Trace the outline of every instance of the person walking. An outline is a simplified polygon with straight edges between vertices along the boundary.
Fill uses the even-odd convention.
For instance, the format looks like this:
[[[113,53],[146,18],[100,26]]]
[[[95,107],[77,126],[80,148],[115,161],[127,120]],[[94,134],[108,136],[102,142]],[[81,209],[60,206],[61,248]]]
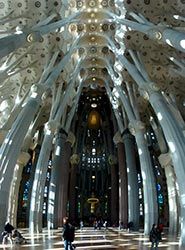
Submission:
[[[152,244],[151,247],[151,249],[158,249],[158,245],[160,240],[161,240],[161,233],[156,224],[153,224],[152,228],[150,232],[150,240]]]
[[[64,249],[67,250],[72,250],[76,248],[73,244],[72,246],[72,242],[74,241],[75,234],[75,230],[74,226],[72,226],[69,222],[68,218],[66,217],[64,217],[63,220],[63,233],[64,245]]]

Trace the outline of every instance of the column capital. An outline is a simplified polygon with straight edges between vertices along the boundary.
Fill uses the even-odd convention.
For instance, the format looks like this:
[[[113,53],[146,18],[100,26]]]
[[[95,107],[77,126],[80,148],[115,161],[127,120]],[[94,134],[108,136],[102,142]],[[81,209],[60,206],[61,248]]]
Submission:
[[[149,82],[150,90],[151,92],[155,91],[159,91],[160,89],[159,85],[157,83],[153,82]]]
[[[116,164],[117,164],[117,157],[116,156],[111,154],[110,156],[109,154],[108,161],[111,166],[112,166]]]
[[[165,154],[161,154],[158,158],[160,163],[163,168],[168,167],[166,166],[172,165],[172,160],[170,154],[171,153],[167,153]]]
[[[140,94],[145,100],[149,101],[149,94],[147,90],[143,88],[139,88],[139,92]]]
[[[25,152],[22,151],[19,156],[17,160],[17,164],[24,167],[28,162],[30,158],[31,157],[29,153]]]
[[[146,100],[149,101],[150,97],[150,95],[154,93],[154,92],[158,92],[160,89],[159,85],[155,82],[149,81],[147,82],[147,86],[145,85],[141,88],[139,88],[140,95]]]
[[[76,139],[75,135],[70,131],[67,138],[66,142],[67,142],[71,143],[71,147],[73,147]]]
[[[45,125],[45,130],[47,134],[47,131],[49,131],[53,134],[56,132],[60,125],[59,123],[54,120],[52,120],[48,121]]]
[[[115,144],[116,145],[120,143],[123,143],[123,138],[122,140],[121,133],[118,131],[117,131],[114,136],[113,139],[113,140]]]
[[[42,95],[47,89],[47,87],[43,84],[33,84],[30,90],[31,92],[31,94],[32,96],[37,95],[42,96]]]
[[[135,135],[138,131],[145,130],[145,123],[141,122],[143,121],[137,120],[136,121],[129,123],[128,128],[131,134],[135,136]]]
[[[73,154],[70,158],[70,163],[73,165],[78,165],[80,161],[80,158],[78,154]]]
[[[51,100],[47,100],[51,98],[49,98],[50,96],[50,91],[47,91],[45,88],[44,91],[41,97],[42,101],[44,104],[48,104],[50,101]]]

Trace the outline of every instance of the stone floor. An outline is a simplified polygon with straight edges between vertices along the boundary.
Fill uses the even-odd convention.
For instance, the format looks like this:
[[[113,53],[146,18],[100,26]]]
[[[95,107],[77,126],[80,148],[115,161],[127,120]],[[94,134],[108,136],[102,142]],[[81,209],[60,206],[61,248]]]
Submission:
[[[95,249],[97,250],[102,249],[106,250],[117,249],[133,249],[131,250],[138,249],[143,250],[150,249],[150,241],[149,243],[148,238],[141,233],[137,232],[132,232],[120,231],[117,229],[109,228],[105,231],[104,229],[100,230],[93,230],[93,228],[84,228],[83,231],[76,230],[76,235],[74,244],[76,245],[76,249],[82,250],[89,249],[87,250]],[[61,233],[62,229],[60,230],[53,230],[49,231],[47,230],[43,230],[43,233],[31,236],[25,229],[24,230],[20,230],[21,232],[27,240],[27,244],[19,245],[9,245],[11,244],[4,245],[0,245],[0,249],[7,249],[36,250],[63,250],[63,243],[61,239]],[[162,250],[167,250],[185,249],[185,247],[183,248],[178,246],[178,238],[173,239],[168,237],[164,234],[163,239],[158,248]]]

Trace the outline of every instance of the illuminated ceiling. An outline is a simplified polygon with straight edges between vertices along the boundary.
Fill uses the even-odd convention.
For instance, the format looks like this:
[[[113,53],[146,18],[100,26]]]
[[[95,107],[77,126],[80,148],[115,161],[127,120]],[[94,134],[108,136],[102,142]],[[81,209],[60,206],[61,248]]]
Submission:
[[[179,20],[177,15],[183,16],[185,13],[184,0],[157,0],[153,1],[147,0],[80,0],[72,1],[46,0],[39,1],[31,0],[0,0],[0,9],[1,27],[0,36],[2,37],[42,23],[46,18],[50,23],[60,20],[77,12],[79,14],[74,21],[43,36],[39,42],[32,43],[28,41],[27,45],[2,58],[0,64],[2,73],[7,66],[13,65],[6,72],[6,74],[1,74],[1,83],[0,87],[1,97],[1,114],[10,113],[18,99],[22,98],[32,85],[39,82],[42,72],[51,59],[53,52],[59,51],[57,61],[59,62],[71,47],[75,40],[79,38],[79,42],[75,46],[72,56],[63,69],[57,80],[56,88],[63,83],[62,91],[64,91],[70,81],[77,66],[80,73],[78,77],[82,79],[84,91],[90,89],[103,90],[107,82],[112,89],[114,84],[108,65],[113,65],[113,73],[121,75],[123,89],[126,85],[135,86],[134,89],[140,113],[145,114],[149,103],[141,96],[132,78],[124,67],[120,65],[110,44],[110,39],[118,49],[122,48],[122,53],[130,60],[131,58],[128,50],[138,51],[152,82],[155,82],[162,91],[176,101],[176,103],[184,116],[184,106],[185,86],[182,72],[179,72],[178,66],[173,62],[173,58],[177,58],[184,63],[184,54],[176,49],[157,41],[149,39],[147,35],[129,28],[116,22],[110,14],[136,21],[133,13],[140,13],[142,17],[155,24],[163,24],[176,29],[184,31],[184,20]],[[43,111],[43,120],[40,120],[41,124],[47,120],[52,102],[51,94],[48,94]],[[70,108],[75,98],[75,91],[71,90],[71,100],[67,103]],[[6,119],[1,121],[1,126]]]

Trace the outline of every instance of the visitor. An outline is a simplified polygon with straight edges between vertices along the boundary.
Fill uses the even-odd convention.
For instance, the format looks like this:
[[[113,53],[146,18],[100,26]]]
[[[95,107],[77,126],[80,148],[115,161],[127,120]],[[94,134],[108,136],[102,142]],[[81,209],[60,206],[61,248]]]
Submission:
[[[102,224],[101,220],[98,220],[97,226],[100,231],[101,229]]]
[[[152,243],[151,248],[152,249],[158,249],[158,245],[160,240],[161,240],[161,233],[156,224],[153,224],[152,228],[150,232],[149,238],[151,243]]]
[[[122,221],[120,221],[119,224],[119,230],[123,230],[124,229],[124,225]]]
[[[72,245],[73,240],[74,241],[75,234],[75,230],[74,226],[72,226],[69,222],[68,218],[66,217],[64,218],[63,219],[63,233],[64,245],[64,249],[67,250],[72,250],[76,248],[74,247],[76,246]]]
[[[6,222],[4,228],[4,232],[2,234],[2,244],[4,244],[8,243],[8,240],[12,245],[12,232],[14,229],[14,227],[8,222]]]
[[[96,230],[98,226],[97,220],[95,219],[93,223],[94,230]]]
[[[107,222],[106,219],[103,225],[106,231],[107,229]]]
[[[128,222],[127,226],[127,230],[129,233],[132,229],[133,231],[133,222],[131,220],[130,222]]]
[[[83,228],[84,225],[82,220],[80,220],[80,229],[82,232]]]
[[[17,244],[21,244],[26,243],[26,240],[22,235],[17,229],[14,229],[12,232],[12,240]]]

